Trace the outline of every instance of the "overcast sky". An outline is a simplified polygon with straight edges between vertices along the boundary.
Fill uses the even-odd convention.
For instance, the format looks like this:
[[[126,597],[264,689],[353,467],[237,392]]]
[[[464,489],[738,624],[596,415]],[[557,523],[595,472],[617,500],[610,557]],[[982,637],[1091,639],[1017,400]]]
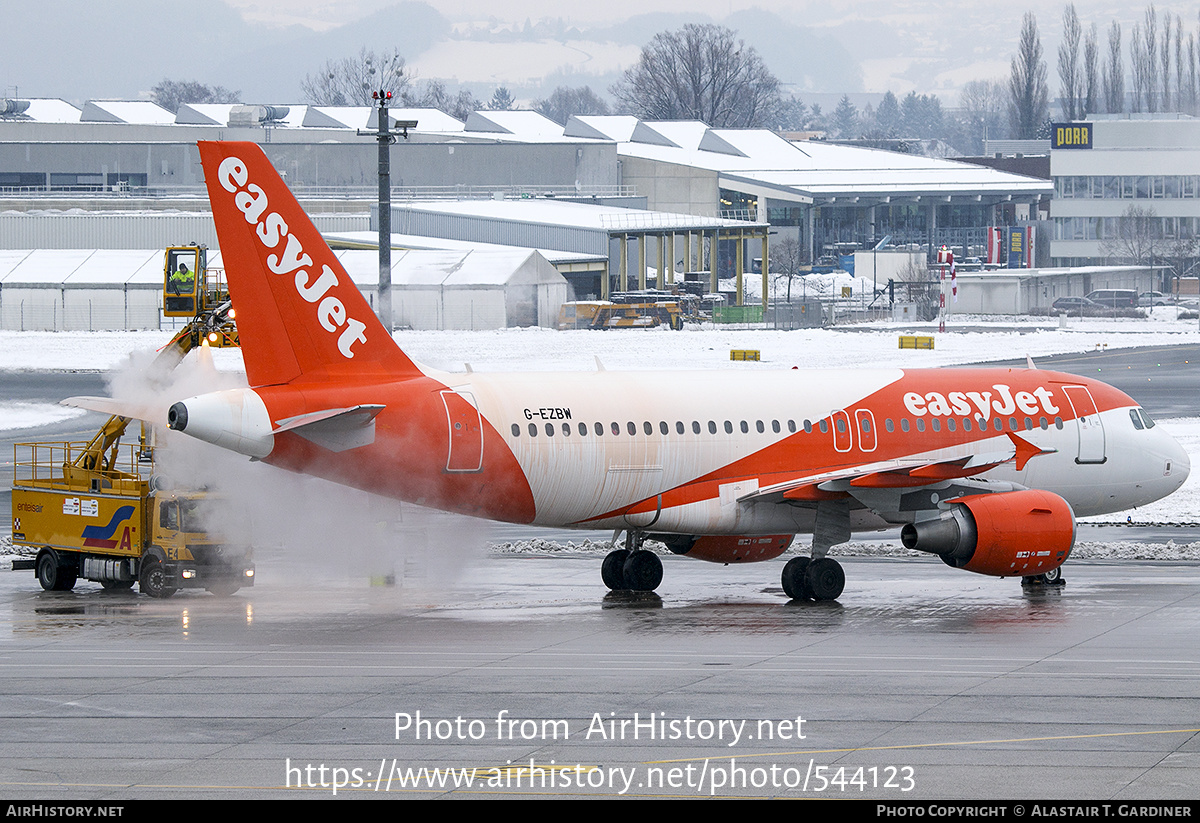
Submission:
[[[867,0],[845,4],[826,0],[587,0],[427,0],[442,28],[418,20],[422,10],[397,9],[397,0],[36,0],[0,0],[6,42],[0,53],[0,96],[59,97],[80,105],[90,98],[144,99],[162,79],[191,80],[241,91],[244,102],[303,103],[300,82],[330,59],[356,53],[360,47],[399,48],[421,80],[442,79],[453,89],[462,83],[484,100],[500,85],[509,85],[523,102],[548,95],[555,85],[590,85],[603,94],[637,58],[638,48],[663,27],[680,25],[679,17],[637,21],[644,26],[618,43],[596,38],[579,42],[484,42],[449,36],[445,23],[464,31],[472,24],[524,24],[525,20],[562,19],[581,29],[617,23],[652,12],[699,15],[720,23],[736,14],[746,27],[748,10],[767,8],[775,16],[744,37],[761,52],[788,92],[801,96],[853,92],[935,93],[951,106],[967,80],[1006,78],[1025,9],[1033,8],[1037,16],[1053,96],[1057,91],[1056,56],[1064,4],[985,4],[970,0]],[[1142,20],[1145,5],[1111,0],[1079,0],[1075,3],[1085,28],[1097,23],[1102,43],[1113,18],[1122,21],[1126,56],[1133,24]],[[1196,33],[1200,20],[1195,2],[1158,2],[1156,9],[1180,14],[1185,32]]]

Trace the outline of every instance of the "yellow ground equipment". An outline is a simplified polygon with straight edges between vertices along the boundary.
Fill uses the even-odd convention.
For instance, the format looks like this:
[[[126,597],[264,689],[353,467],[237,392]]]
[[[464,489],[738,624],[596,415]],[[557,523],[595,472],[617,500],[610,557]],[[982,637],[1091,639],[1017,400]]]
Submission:
[[[558,328],[563,329],[651,328],[664,324],[675,330],[683,328],[684,314],[679,300],[657,300],[642,302],[579,301],[564,303],[560,309]]]
[[[181,587],[203,587],[216,594],[228,594],[253,583],[254,568],[249,547],[231,546],[205,532],[197,515],[212,497],[202,490],[174,490],[156,473],[151,431],[143,424],[137,444],[120,444],[131,418],[114,415],[88,442],[15,443],[12,501],[13,544],[37,551],[34,561],[14,561],[14,569],[33,568],[44,590],[70,590],[79,577],[100,582],[106,588],[125,589],[138,582],[141,591],[155,597],[168,597]],[[154,365],[168,371],[213,333],[227,334],[232,325],[228,297],[214,308],[204,309],[162,349]]]
[[[200,319],[213,316],[215,309],[230,300],[222,269],[210,269],[207,264],[207,249],[203,246],[192,245],[166,248],[164,272],[164,316]],[[235,346],[239,345],[233,313],[221,314],[221,322],[204,324],[204,328],[192,329],[198,333],[203,333],[209,344],[214,347]]]

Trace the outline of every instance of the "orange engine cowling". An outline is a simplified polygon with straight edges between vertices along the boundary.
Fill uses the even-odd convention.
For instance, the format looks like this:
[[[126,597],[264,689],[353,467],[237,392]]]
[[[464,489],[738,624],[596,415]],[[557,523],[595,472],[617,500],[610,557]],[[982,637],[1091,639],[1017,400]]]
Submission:
[[[939,519],[905,525],[900,537],[905,547],[938,554],[949,565],[983,574],[999,576],[1031,576],[1053,571],[1065,562],[1074,544],[1075,534],[1074,515],[1068,503],[1056,494],[1039,489],[959,497]]]
[[[697,536],[666,534],[650,534],[650,538],[664,542],[673,553],[711,562],[728,564],[764,561],[774,559],[786,551],[794,539],[794,535],[762,535],[758,536],[714,535]]]

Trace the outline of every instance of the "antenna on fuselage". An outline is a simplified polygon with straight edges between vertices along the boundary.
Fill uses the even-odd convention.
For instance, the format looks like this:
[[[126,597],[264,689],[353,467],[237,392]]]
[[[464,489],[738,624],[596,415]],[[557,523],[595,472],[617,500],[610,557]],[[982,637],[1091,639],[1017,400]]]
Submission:
[[[1026,355],[1027,368],[1031,370],[1037,370],[1037,368],[1029,354]]]

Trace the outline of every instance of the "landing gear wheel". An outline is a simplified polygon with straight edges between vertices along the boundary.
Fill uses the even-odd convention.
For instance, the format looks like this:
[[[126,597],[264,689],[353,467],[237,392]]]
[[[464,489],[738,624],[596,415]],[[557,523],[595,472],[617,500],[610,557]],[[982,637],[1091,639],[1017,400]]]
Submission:
[[[812,592],[808,585],[806,572],[810,562],[810,558],[801,556],[790,559],[782,571],[781,580],[784,591],[791,600],[808,600],[813,598]]]
[[[139,578],[139,587],[140,591],[152,597],[164,599],[173,595],[178,590],[170,584],[170,578],[161,561],[156,558],[148,558],[142,562]]]
[[[223,580],[210,583],[206,588],[212,594],[217,597],[228,597],[234,594],[240,589],[240,585],[236,582],[231,580]]]
[[[1060,566],[1041,575],[1042,582],[1047,585],[1063,585],[1065,582],[1062,572],[1062,567]]]
[[[131,580],[105,580],[101,581],[102,589],[109,591],[119,591],[131,589],[135,581]]]
[[[618,591],[626,589],[624,579],[624,565],[630,554],[628,550],[618,549],[609,553],[605,558],[602,564],[602,579],[604,583],[610,590]]]
[[[60,565],[57,553],[51,550],[46,550],[38,558],[36,568],[37,577],[43,589],[47,591],[69,591],[74,587],[77,577],[75,570]]]
[[[630,590],[647,592],[655,590],[662,580],[663,574],[663,568],[660,559],[652,551],[641,550],[630,553],[623,566],[624,587]]]
[[[806,579],[813,598],[819,601],[834,600],[838,598],[844,589],[845,577],[843,569],[836,561],[829,558],[824,558],[810,561],[806,570]]]

